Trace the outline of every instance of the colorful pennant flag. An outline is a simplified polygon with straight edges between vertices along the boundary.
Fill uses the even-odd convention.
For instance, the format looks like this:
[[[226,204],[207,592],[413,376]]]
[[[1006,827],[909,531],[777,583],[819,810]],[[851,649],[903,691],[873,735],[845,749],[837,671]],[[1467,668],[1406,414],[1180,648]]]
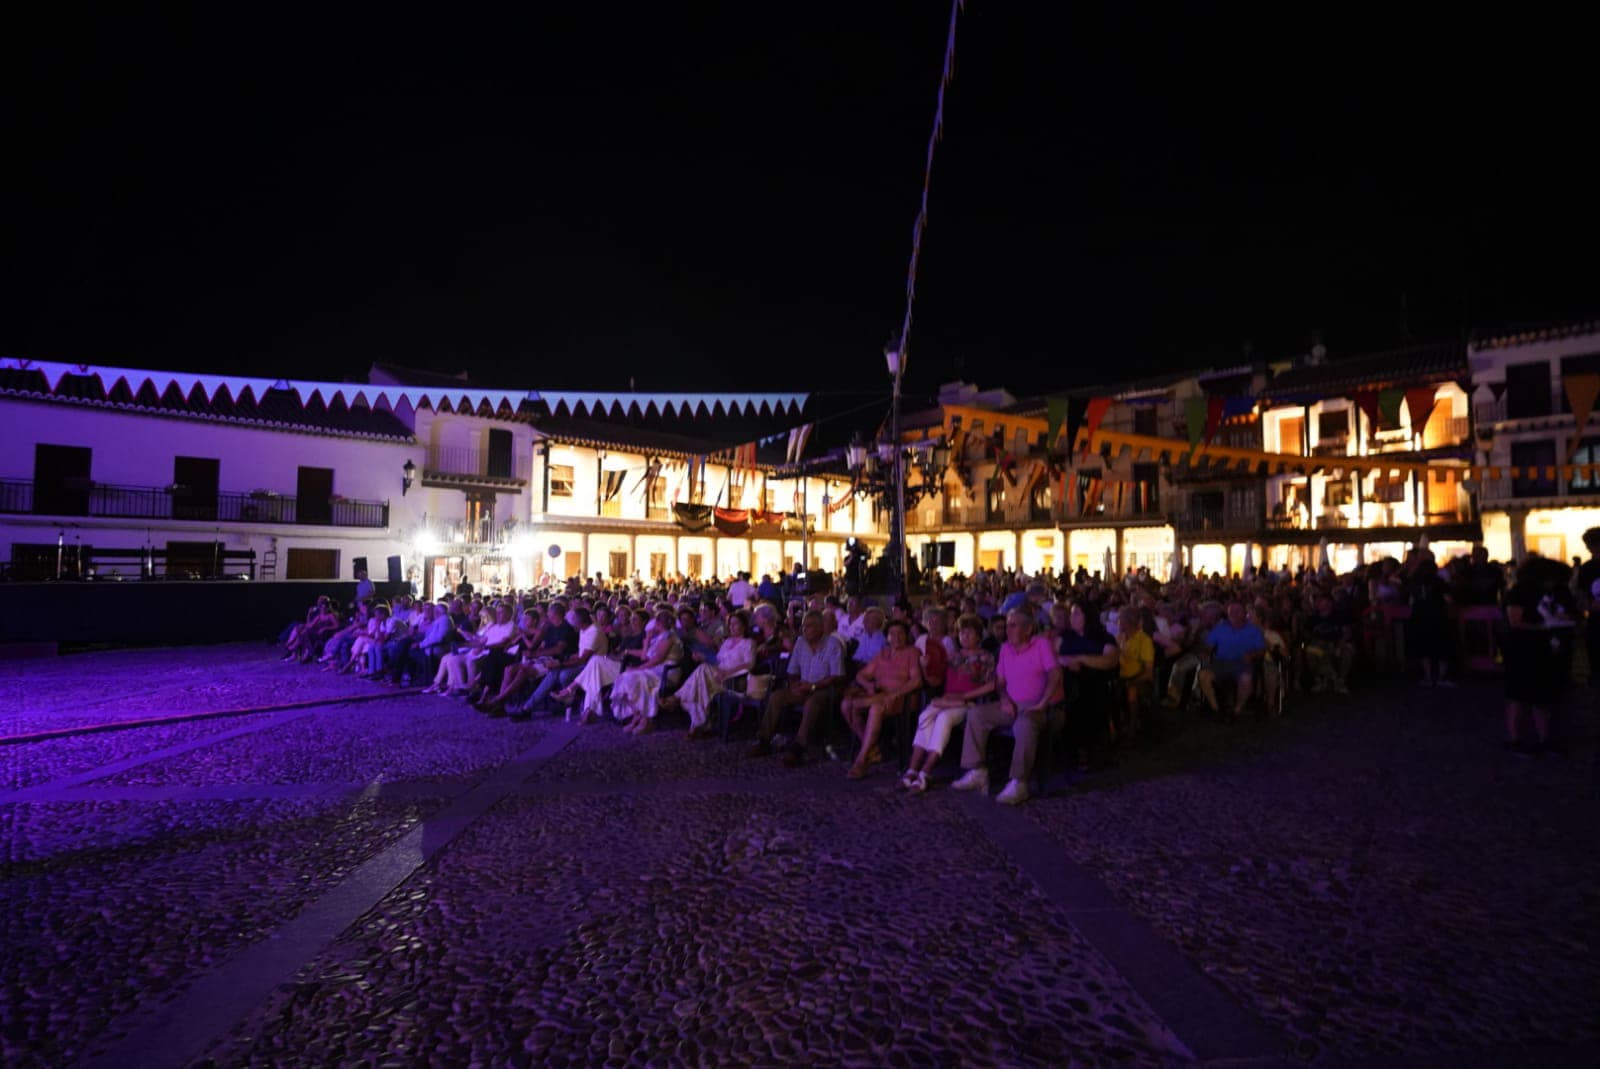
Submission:
[[[1045,448],[1048,453],[1057,447],[1057,440],[1067,418],[1070,401],[1066,396],[1046,397],[1047,428],[1045,442]]]
[[[1393,388],[1380,390],[1378,394],[1378,404],[1380,416],[1380,422],[1393,426],[1398,426],[1401,406],[1405,398],[1405,391]]]
[[[1085,411],[1085,421],[1086,435],[1083,453],[1087,454],[1089,445],[1108,411],[1111,404],[1111,399],[1101,397],[1089,399]]]
[[[1437,388],[1433,386],[1426,386],[1409,389],[1404,392],[1405,404],[1410,418],[1412,435],[1422,435],[1435,408]]]
[[[1563,376],[1563,386],[1575,419],[1575,431],[1565,459],[1569,462],[1576,451],[1600,393],[1600,374],[1590,372]]]

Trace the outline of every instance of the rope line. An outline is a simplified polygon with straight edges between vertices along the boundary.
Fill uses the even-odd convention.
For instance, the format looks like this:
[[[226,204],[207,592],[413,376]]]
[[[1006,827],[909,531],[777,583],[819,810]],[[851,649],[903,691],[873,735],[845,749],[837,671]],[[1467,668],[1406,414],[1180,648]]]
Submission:
[[[965,0],[952,0],[942,75],[938,91],[936,109],[928,146],[919,208],[914,224],[906,290],[906,303],[903,321],[896,343],[904,369],[908,355],[917,277],[922,238],[927,225],[929,193],[935,149],[942,137],[946,91],[953,77],[957,22]]]

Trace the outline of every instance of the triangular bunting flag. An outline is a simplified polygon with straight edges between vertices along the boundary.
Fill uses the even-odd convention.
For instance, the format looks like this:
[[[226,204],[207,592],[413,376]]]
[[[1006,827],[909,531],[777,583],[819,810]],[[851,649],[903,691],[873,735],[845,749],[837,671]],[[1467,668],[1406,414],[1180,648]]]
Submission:
[[[1085,413],[1085,428],[1087,433],[1083,452],[1088,453],[1089,445],[1108,411],[1111,404],[1111,399],[1102,397],[1089,399]]]
[[[1422,435],[1435,408],[1437,388],[1432,386],[1407,389],[1404,394],[1406,408],[1410,418],[1412,435]]]
[[[1579,444],[1594,407],[1596,400],[1600,395],[1600,374],[1590,372],[1563,376],[1564,390],[1575,419],[1575,432],[1565,460],[1570,461]]]
[[[1405,398],[1405,391],[1398,389],[1386,389],[1378,391],[1378,404],[1380,416],[1380,422],[1394,426],[1399,424],[1401,406]]]

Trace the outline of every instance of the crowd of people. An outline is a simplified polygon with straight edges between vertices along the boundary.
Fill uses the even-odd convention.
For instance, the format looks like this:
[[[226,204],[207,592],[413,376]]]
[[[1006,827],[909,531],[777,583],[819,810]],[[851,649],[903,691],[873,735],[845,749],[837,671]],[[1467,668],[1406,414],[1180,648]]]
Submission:
[[[961,751],[956,790],[989,789],[988,742],[999,731],[1014,741],[1001,803],[1026,801],[1039,747],[1049,739],[1082,771],[1156,738],[1195,714],[1225,721],[1282,715],[1299,692],[1348,695],[1357,665],[1413,673],[1421,686],[1453,687],[1467,645],[1486,642],[1504,664],[1508,748],[1533,757],[1555,747],[1552,715],[1570,678],[1584,611],[1600,590],[1600,562],[1577,569],[1532,555],[1513,574],[1480,549],[1441,565],[1424,547],[1337,576],[1327,569],[1159,580],[1143,571],[1112,579],[1082,570],[1062,578],[992,571],[931,581],[916,602],[806,593],[773,581],[620,583],[569,580],[565,589],[486,597],[465,588],[435,603],[400,595],[391,604],[366,596],[343,608],[324,596],[280,636],[289,660],[468,701],[488,716],[615,719],[632,734],[654,731],[665,713],[683,713],[691,739],[707,738],[720,703],[758,711],[752,756],[777,755],[794,767],[849,735],[850,778],[861,778],[884,759],[884,735],[893,727],[909,759],[898,783],[922,793],[953,741]],[[1495,607],[1495,624],[1474,635],[1468,607]],[[787,738],[778,731],[791,712],[798,722]]]

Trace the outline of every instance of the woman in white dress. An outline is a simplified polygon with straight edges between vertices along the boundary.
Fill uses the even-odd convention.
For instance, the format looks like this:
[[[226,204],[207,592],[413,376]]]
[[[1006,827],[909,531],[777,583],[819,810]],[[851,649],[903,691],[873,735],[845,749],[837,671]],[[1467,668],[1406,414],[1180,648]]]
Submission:
[[[645,659],[638,667],[621,672],[614,681],[611,694],[612,714],[620,721],[626,721],[629,732],[638,734],[651,730],[657,710],[657,698],[664,675],[681,659],[681,649],[673,628],[674,616],[671,608],[658,610],[648,632],[645,647]]]
[[[597,653],[588,660],[569,686],[552,695],[556,700],[570,704],[576,691],[582,691],[582,724],[589,724],[599,717],[602,710],[603,690],[612,686],[624,669],[624,647],[618,646],[613,653]],[[625,644],[631,631],[632,616],[624,616],[623,634],[617,641]],[[609,620],[609,611],[603,608],[595,612],[595,627],[601,627],[602,613]],[[641,654],[635,649],[628,663],[638,664]]]
[[[690,717],[690,738],[703,738],[710,732],[706,722],[712,699],[724,689],[725,682],[733,676],[749,671],[754,662],[754,644],[750,634],[750,617],[742,609],[729,615],[726,624],[727,634],[717,651],[715,662],[702,662],[691,674],[674,696]]]

